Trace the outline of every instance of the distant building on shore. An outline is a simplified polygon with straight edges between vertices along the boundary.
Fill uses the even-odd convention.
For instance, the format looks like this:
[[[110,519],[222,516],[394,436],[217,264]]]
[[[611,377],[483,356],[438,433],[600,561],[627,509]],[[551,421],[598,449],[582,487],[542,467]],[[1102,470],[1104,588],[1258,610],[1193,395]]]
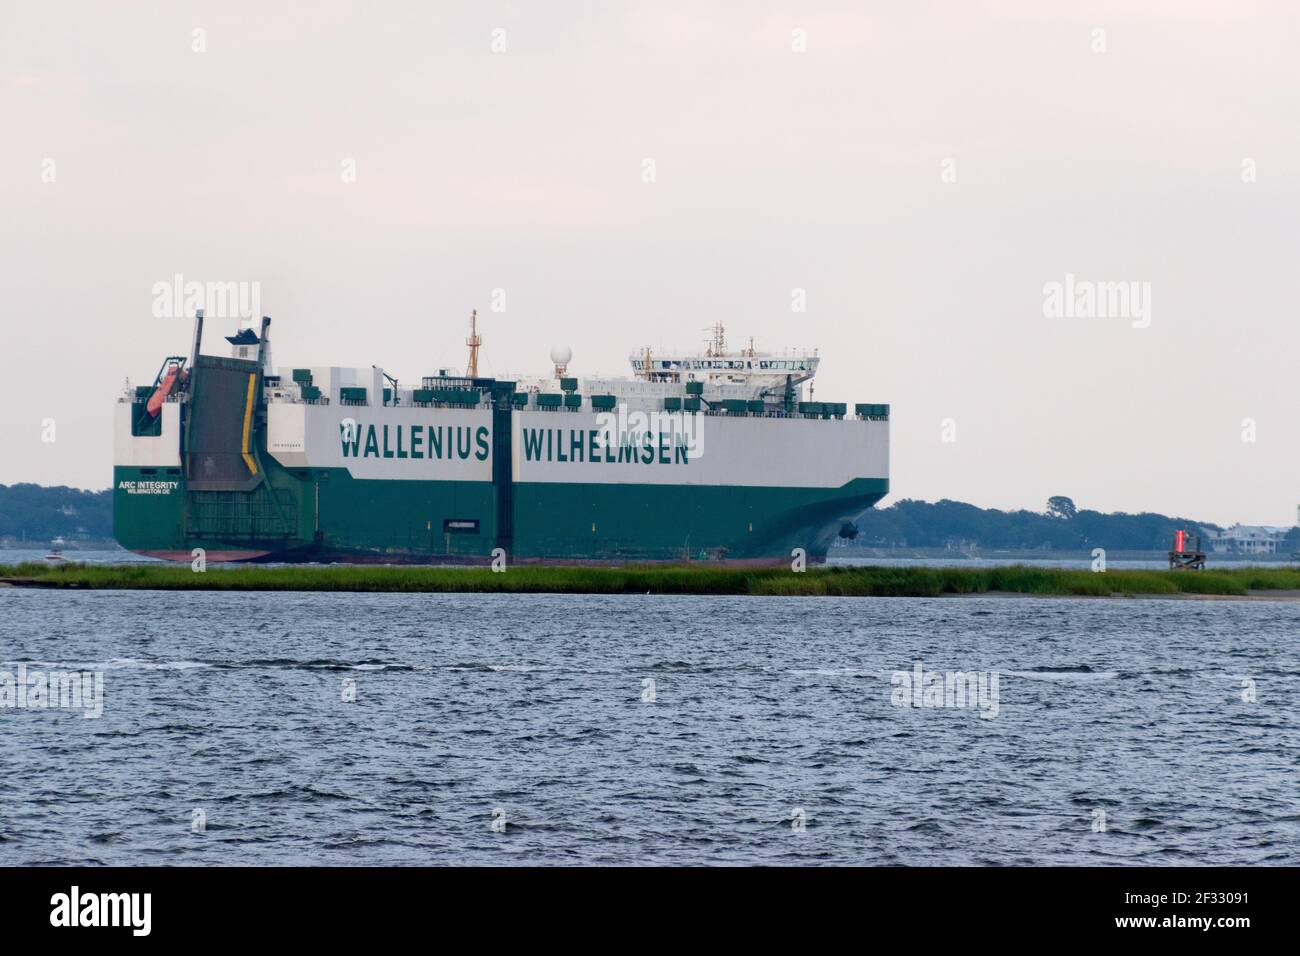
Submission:
[[[1203,529],[1204,538],[1212,553],[1251,555],[1276,554],[1283,548],[1283,540],[1291,529],[1282,527],[1264,526],[1249,526],[1237,524],[1220,532],[1207,529]]]

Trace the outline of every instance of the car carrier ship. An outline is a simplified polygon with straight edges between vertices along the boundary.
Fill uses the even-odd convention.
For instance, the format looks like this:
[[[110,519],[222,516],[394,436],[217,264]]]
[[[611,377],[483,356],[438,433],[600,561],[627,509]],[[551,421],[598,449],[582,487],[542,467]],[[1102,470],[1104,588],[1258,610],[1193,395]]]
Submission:
[[[444,369],[407,388],[379,367],[272,366],[269,317],[228,337],[230,356],[202,354],[204,317],[199,312],[189,355],[168,356],[150,384],[124,389],[115,417],[114,527],[119,544],[143,555],[189,562],[200,548],[208,561],[444,563],[570,563],[690,562],[788,564],[800,548],[809,563],[823,562],[832,539],[855,534],[854,521],[888,492],[889,405],[812,401],[818,354],[729,350],[721,323],[707,348],[695,353],[656,355],[647,349],[631,356],[631,377],[610,379],[569,375],[570,350],[555,349],[550,374],[534,379],[503,380],[479,376],[477,317],[473,317],[465,375]]]

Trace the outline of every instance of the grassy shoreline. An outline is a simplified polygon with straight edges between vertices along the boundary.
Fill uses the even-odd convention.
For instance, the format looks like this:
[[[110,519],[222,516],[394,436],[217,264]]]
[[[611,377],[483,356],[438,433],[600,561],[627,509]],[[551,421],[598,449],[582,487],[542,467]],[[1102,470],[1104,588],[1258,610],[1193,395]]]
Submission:
[[[692,566],[569,567],[518,566],[500,574],[485,568],[351,566],[231,567],[195,573],[186,565],[106,565],[26,563],[14,566],[0,565],[0,586],[48,588],[168,590],[643,594],[787,596],[897,596],[930,597],[1001,592],[1045,596],[1245,596],[1254,591],[1300,590],[1300,569],[1256,567],[1195,572],[1117,570],[1106,573],[1015,565],[988,568],[842,567],[817,568],[798,574],[786,569],[725,568]]]

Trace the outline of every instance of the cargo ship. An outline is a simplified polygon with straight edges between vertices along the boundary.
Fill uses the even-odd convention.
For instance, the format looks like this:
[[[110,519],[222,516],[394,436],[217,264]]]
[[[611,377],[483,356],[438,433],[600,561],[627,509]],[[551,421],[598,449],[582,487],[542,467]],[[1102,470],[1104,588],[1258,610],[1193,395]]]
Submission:
[[[118,543],[133,552],[170,560],[384,563],[587,563],[690,562],[758,564],[822,563],[835,536],[855,535],[854,521],[888,492],[889,405],[813,401],[818,353],[730,350],[720,323],[705,348],[670,354],[636,351],[623,379],[571,375],[572,350],[556,348],[544,376],[506,380],[480,376],[477,316],[472,317],[466,372],[444,368],[408,387],[380,367],[272,366],[269,317],[228,337],[229,355],[203,354],[204,313],[197,313],[189,355],[168,355],[149,384],[126,386],[116,405],[113,522]]]

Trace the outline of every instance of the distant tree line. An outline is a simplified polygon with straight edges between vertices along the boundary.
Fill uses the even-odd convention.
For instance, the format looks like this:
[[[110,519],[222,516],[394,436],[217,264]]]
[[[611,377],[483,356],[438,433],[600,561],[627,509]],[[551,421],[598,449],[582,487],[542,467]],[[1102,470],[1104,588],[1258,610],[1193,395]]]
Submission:
[[[1132,514],[1120,513],[1110,514],[1077,509],[1072,499],[1064,496],[1051,497],[1044,512],[992,510],[946,499],[934,503],[905,499],[883,509],[872,509],[858,523],[857,545],[873,547],[1087,550],[1100,547],[1110,550],[1169,550],[1175,530],[1223,530],[1214,523],[1150,513]]]
[[[94,492],[61,486],[47,487],[25,483],[10,486],[0,485],[0,537],[11,537],[44,542],[56,537],[68,539],[112,539],[112,496],[109,490]]]

